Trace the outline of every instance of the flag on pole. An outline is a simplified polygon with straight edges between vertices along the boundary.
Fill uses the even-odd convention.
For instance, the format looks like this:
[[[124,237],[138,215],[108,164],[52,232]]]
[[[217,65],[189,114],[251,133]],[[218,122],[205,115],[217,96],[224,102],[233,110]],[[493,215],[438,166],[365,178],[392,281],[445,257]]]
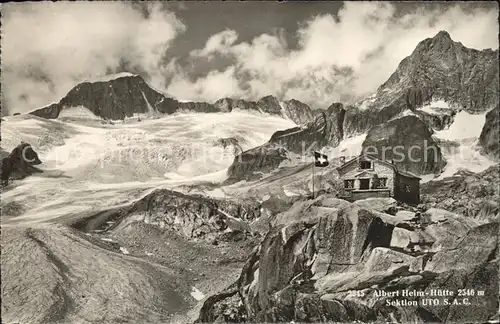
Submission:
[[[329,165],[328,156],[324,154],[318,152],[314,152],[315,166],[318,167],[325,167]]]

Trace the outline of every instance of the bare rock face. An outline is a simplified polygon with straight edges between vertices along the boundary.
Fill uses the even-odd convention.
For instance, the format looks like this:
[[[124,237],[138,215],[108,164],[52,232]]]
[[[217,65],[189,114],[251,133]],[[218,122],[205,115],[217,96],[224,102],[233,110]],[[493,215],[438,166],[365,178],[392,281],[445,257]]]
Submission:
[[[103,82],[85,82],[80,84],[75,87],[60,101],[49,106],[34,111],[29,114],[45,118],[52,119],[57,118],[62,109],[69,107],[75,107],[82,106],[87,108],[97,116],[107,119],[117,120],[133,116],[134,113],[147,113],[151,111],[155,111],[166,114],[170,114],[174,112],[178,109],[178,102],[172,98],[167,98],[162,94],[154,90],[139,76],[125,76]]]
[[[283,102],[283,108],[287,117],[293,121],[298,125],[305,125],[314,120],[315,116],[311,108],[307,105],[295,99],[291,99]]]
[[[257,102],[257,104],[261,111],[268,113],[272,115],[282,115],[282,109],[278,100],[276,97],[270,95],[262,98]]]
[[[341,120],[344,113],[343,105],[339,103],[335,103],[316,117],[314,121],[309,123],[304,128],[298,127],[276,132],[273,134],[268,142],[260,146],[246,151],[237,156],[228,170],[228,176],[230,181],[237,181],[243,179],[249,179],[253,177],[255,173],[270,172],[279,166],[281,162],[288,159],[288,152],[292,152],[298,154],[305,154],[314,150],[320,150],[324,145],[337,146],[342,137]]]
[[[500,194],[500,190],[497,184],[500,182],[500,172],[499,165],[497,164],[480,173],[474,174],[457,174],[451,177],[441,180],[437,180],[421,184],[421,203],[428,208],[441,208],[473,218],[477,219],[500,218],[500,211],[498,203],[498,197]]]
[[[233,99],[229,98],[223,98],[218,100],[213,104],[221,111],[224,112],[231,112],[233,108]]]
[[[471,113],[486,111],[498,105],[498,51],[493,51],[489,49],[481,51],[467,48],[460,43],[454,42],[446,31],[440,31],[436,36],[421,41],[411,55],[403,60],[388,81],[382,85],[379,90],[412,89],[412,93],[408,95],[408,99],[413,101],[414,105],[421,105],[430,100],[440,98],[459,108]]]
[[[495,109],[493,109],[486,114],[486,121],[480,136],[479,142],[483,149],[483,153],[498,161],[500,158],[500,146],[499,142],[500,140],[499,136],[500,120],[500,109],[498,105]]]
[[[383,124],[387,122],[399,114],[408,109],[408,105],[404,94],[394,100],[393,95],[389,96],[384,93],[382,93],[376,104],[367,108],[363,108],[357,105],[346,107],[345,117],[343,121],[343,128],[345,136],[350,136],[365,133],[375,126]]]
[[[213,199],[198,195],[188,195],[178,192],[159,188],[130,206],[111,212],[105,217],[101,215],[93,215],[94,221],[87,219],[73,225],[73,227],[87,231],[102,227],[106,221],[110,219],[114,220],[114,225],[106,230],[124,230],[136,222],[146,223],[159,228],[175,229],[182,235],[189,239],[197,238],[207,240],[213,240],[227,232],[234,232],[252,235],[249,223],[260,216],[260,205],[249,203],[238,203],[229,200]]]
[[[179,112],[190,112],[209,113],[218,112],[222,111],[219,108],[212,104],[204,102],[179,102],[178,105]]]
[[[442,112],[444,113],[437,114],[433,114],[419,110],[415,111],[415,113],[428,127],[430,129],[438,131],[449,128],[449,126],[453,123],[455,115],[456,115],[456,111],[449,109]],[[440,109],[443,110],[445,109]]]
[[[230,112],[234,109],[237,109],[251,111],[257,111],[280,117],[287,118],[293,121],[298,125],[304,125],[314,120],[315,116],[311,108],[307,105],[297,100],[293,99],[281,103],[275,96],[269,95],[258,100],[257,102],[238,99],[224,98],[217,100],[214,104],[221,112]]]
[[[368,133],[363,145],[363,152],[374,155],[386,161],[393,161],[398,169],[412,172],[419,175],[439,172],[444,167],[445,163],[441,150],[431,136],[432,134],[427,127],[425,123],[415,116],[405,116],[392,120],[385,124],[373,127]]]
[[[244,307],[244,312],[235,305],[233,310],[230,303],[225,303],[225,311],[251,322],[325,322],[332,321],[351,322],[355,321],[404,322],[483,322],[496,317],[498,292],[498,261],[495,257],[497,248],[499,223],[481,224],[452,213],[445,218],[438,217],[439,212],[429,211],[425,225],[417,225],[386,213],[343,204],[323,198],[316,200],[317,208],[321,208],[322,214],[315,217],[304,215],[306,220],[276,226],[270,230],[262,242],[249,257],[237,282],[238,296],[234,287],[230,298],[239,298]],[[430,292],[435,290],[456,292],[470,287],[485,291],[485,296],[471,297],[476,306],[463,313],[463,306],[455,303],[460,297],[449,297],[449,303],[437,306],[421,304],[424,297],[414,296],[401,297],[402,290]],[[224,294],[211,296],[200,312],[200,321],[209,322],[221,317],[215,316],[231,289]],[[401,231],[408,232],[411,238],[403,245]],[[400,297],[376,295],[382,291],[394,294],[399,291]],[[405,300],[410,304],[403,305],[391,304],[386,301]],[[318,209],[302,208],[303,213],[316,213]],[[390,246],[398,238],[400,247]]]
[[[37,153],[33,149],[31,145],[26,143],[22,143],[15,148],[13,150],[8,156],[2,159],[1,164],[1,176],[2,184],[5,185],[7,184],[9,179],[22,179],[34,173],[38,173],[43,172],[34,166],[42,163],[39,158]]]
[[[247,101],[239,99],[225,98],[223,98],[218,100],[213,104],[217,107],[222,111],[225,112],[230,112],[234,109],[238,109],[252,111],[256,111],[260,110],[256,102],[252,101]]]

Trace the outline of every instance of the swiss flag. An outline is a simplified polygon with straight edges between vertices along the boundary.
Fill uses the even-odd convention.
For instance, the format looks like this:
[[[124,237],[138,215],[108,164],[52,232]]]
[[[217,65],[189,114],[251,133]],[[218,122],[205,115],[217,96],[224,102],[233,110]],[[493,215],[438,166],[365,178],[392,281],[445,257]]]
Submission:
[[[315,164],[316,167],[325,167],[329,165],[328,158],[328,156],[324,154],[322,154],[318,152],[314,152]]]

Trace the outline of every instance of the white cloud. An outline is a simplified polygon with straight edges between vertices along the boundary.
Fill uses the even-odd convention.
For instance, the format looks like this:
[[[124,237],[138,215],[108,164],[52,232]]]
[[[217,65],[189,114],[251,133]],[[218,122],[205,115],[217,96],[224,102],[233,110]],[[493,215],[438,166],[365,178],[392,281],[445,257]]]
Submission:
[[[172,93],[175,93],[176,98],[183,101],[206,101],[213,102],[221,98],[228,97],[239,97],[245,95],[243,91],[239,87],[238,81],[235,75],[235,67],[230,67],[225,70],[220,72],[216,71],[212,71],[205,77],[197,79],[194,83],[189,81],[186,75],[180,69],[175,75],[168,90]]]
[[[185,26],[171,13],[161,9],[158,3],[149,3],[146,7],[147,16],[135,9],[127,2],[42,2],[38,3],[11,3],[3,6],[2,37],[2,81],[4,85],[3,102],[13,111],[25,111],[47,104],[47,98],[58,100],[79,81],[115,71],[125,62],[148,75],[150,79],[160,87],[165,87],[162,67],[160,65],[166,50],[177,35],[185,30]]]
[[[232,30],[225,30],[209,38],[204,48],[190,52],[193,58],[212,58],[217,54],[233,57],[233,64],[226,70],[209,72],[207,76],[192,80],[187,73],[179,73],[168,88],[168,93],[198,100],[211,100],[215,97],[205,89],[220,93],[233,92],[232,96],[255,100],[269,94],[279,95],[281,99],[295,98],[317,107],[326,107],[334,101],[359,98],[373,93],[379,85],[386,81],[402,59],[410,54],[419,42],[428,37],[433,37],[439,30],[447,30],[455,41],[461,41],[465,46],[479,49],[498,48],[498,33],[497,12],[478,8],[466,11],[459,6],[449,7],[445,10],[426,11],[424,8],[397,18],[393,4],[381,2],[346,2],[336,17],[329,14],[314,17],[298,29],[299,48],[291,51],[282,38],[273,35],[263,34],[256,37],[250,42],[238,42],[238,34]]]
[[[225,30],[212,36],[207,40],[205,47],[201,50],[195,50],[191,52],[191,56],[209,56],[216,53],[227,54],[229,49],[234,43],[237,39],[238,35],[236,31],[232,30]]]
[[[190,73],[192,66],[181,67],[175,57],[165,64],[165,51],[172,45],[172,41],[187,28],[173,13],[163,10],[157,2],[146,3],[146,15],[128,2],[42,2],[26,4],[10,3],[2,7],[2,78],[3,104],[13,111],[27,111],[61,99],[77,82],[119,70],[123,64],[142,74],[157,88],[185,100],[214,101],[225,96],[254,100],[269,94],[277,95],[281,100],[293,98],[303,101],[316,108],[329,106],[332,102],[356,99],[370,94],[389,77],[403,58],[409,55],[421,40],[433,36],[440,30],[447,30],[453,39],[473,48],[498,48],[498,34],[497,11],[477,7],[466,11],[459,5],[431,11],[423,4],[419,10],[400,17],[392,4],[385,2],[346,2],[337,15],[325,14],[314,17],[305,22],[299,22],[297,33],[298,47],[293,49],[289,47],[282,33],[258,35],[248,42],[239,41],[237,30],[226,29],[208,38],[203,48],[190,50],[189,64],[201,62],[209,72],[195,79]],[[229,64],[222,68],[220,58]]]

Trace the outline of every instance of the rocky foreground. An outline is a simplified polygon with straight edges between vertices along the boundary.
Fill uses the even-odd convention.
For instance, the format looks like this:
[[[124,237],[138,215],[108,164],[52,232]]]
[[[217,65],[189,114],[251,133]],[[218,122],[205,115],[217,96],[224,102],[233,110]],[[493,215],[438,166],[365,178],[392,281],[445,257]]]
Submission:
[[[499,203],[498,198],[500,195],[500,169],[498,163],[484,171],[476,174],[464,171],[458,173],[451,177],[426,183],[421,185],[422,195],[422,204],[427,208],[438,208],[443,209],[469,217],[486,220],[495,218],[499,213]]]
[[[144,323],[171,322],[191,322],[197,317],[200,322],[349,322],[353,321],[430,322],[486,322],[498,316],[498,235],[500,227],[498,208],[482,208],[499,196],[493,185],[498,183],[498,165],[478,174],[461,174],[422,186],[422,204],[418,208],[400,205],[392,199],[368,199],[351,203],[335,198],[335,187],[313,199],[303,196],[292,196],[288,200],[273,196],[265,200],[217,198],[162,189],[155,190],[130,205],[54,221],[62,225],[2,226],[2,313],[4,321],[10,323],[79,323],[140,321]]]
[[[412,322],[484,322],[498,317],[498,220],[483,221],[435,208],[424,211],[404,209],[391,199],[371,199],[350,203],[324,194],[314,200],[296,202],[290,210],[277,216],[272,229],[247,260],[237,281],[223,292],[207,299],[200,313],[199,322],[268,322],[385,321],[406,323]]]
[[[77,218],[65,217],[50,223],[7,225],[14,206],[2,207],[9,209],[2,217],[3,224],[1,234],[2,274],[2,323],[190,323],[196,318],[199,303],[208,293],[217,292],[235,279],[246,258],[258,242],[258,234],[253,234],[248,225],[260,213],[254,206],[184,194],[168,190],[156,190],[145,197],[124,207],[84,213]]]

